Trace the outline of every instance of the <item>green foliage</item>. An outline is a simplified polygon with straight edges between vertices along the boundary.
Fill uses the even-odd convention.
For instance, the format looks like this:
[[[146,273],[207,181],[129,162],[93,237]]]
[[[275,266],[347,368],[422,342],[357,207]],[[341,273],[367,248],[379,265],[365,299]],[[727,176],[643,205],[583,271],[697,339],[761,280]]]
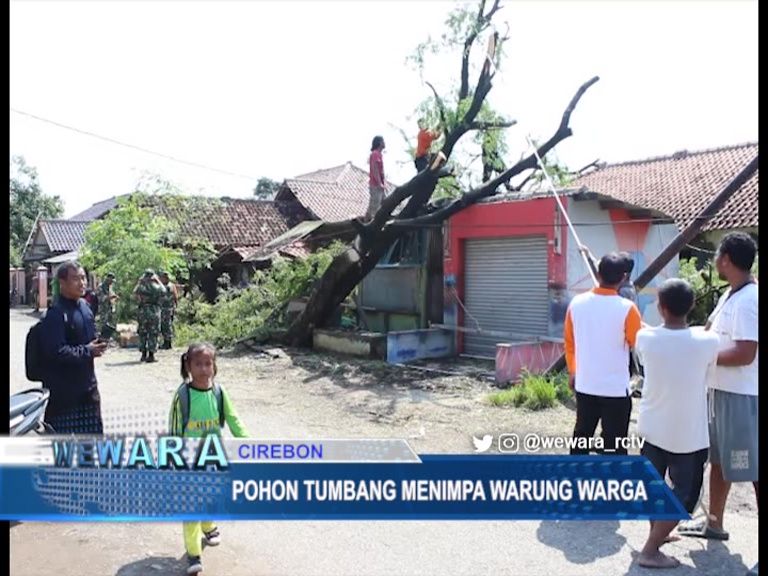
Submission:
[[[214,304],[208,304],[200,293],[181,301],[177,310],[176,338],[181,345],[194,340],[208,340],[219,346],[231,345],[240,340],[286,325],[285,307],[290,300],[309,295],[312,288],[336,256],[347,248],[342,244],[337,242],[327,248],[319,250],[302,260],[276,259],[270,269],[256,272],[249,287],[244,289],[230,288],[221,292]]]
[[[551,408],[558,402],[567,402],[573,397],[568,384],[568,378],[566,373],[558,373],[552,376],[538,375],[525,371],[521,376],[520,382],[508,389],[490,395],[489,400],[492,405],[501,407],[506,406],[522,407],[534,411]]]
[[[441,116],[437,100],[433,95],[418,104],[411,119],[426,118],[430,125],[441,124],[446,133],[454,131],[463,121],[473,101],[472,83],[477,78],[479,67],[485,60],[487,40],[494,31],[490,20],[483,19],[478,23],[478,4],[464,4],[457,7],[448,14],[444,23],[445,31],[439,38],[430,38],[417,46],[413,54],[406,59],[406,63],[412,66],[419,74],[423,82],[431,55],[453,59],[458,63],[462,62],[466,41],[470,38],[475,38],[469,61],[469,92],[460,100],[460,91],[457,83],[450,87],[435,87],[442,93],[441,97],[444,107],[444,120]],[[481,129],[474,139],[476,146],[493,157],[493,164],[500,169],[503,164],[502,158],[507,151],[503,133],[496,129],[489,139],[484,136],[485,131]],[[458,149],[452,156],[451,161],[455,172],[465,185],[472,185],[469,169],[473,161]],[[484,102],[475,120],[486,122],[504,120],[501,116],[493,111],[489,104]],[[501,62],[503,38],[499,38],[494,64],[498,68]],[[491,6],[485,6],[485,15],[489,12]]]
[[[430,55],[447,54],[454,55],[464,49],[464,42],[470,34],[477,36],[479,41],[475,43],[475,50],[478,54],[477,62],[481,61],[485,54],[484,33],[489,32],[492,26],[490,22],[477,23],[477,5],[464,4],[457,7],[448,14],[444,23],[445,30],[437,40],[429,36],[427,40],[417,46],[413,54],[406,58],[406,63],[415,69],[422,77]],[[497,47],[497,67],[502,44],[504,40],[500,38]],[[484,12],[488,14],[488,6]]]
[[[259,199],[270,200],[276,195],[280,187],[280,183],[265,177],[261,177],[258,181],[253,193]]]
[[[691,284],[695,295],[695,305],[688,318],[689,324],[694,325],[702,325],[706,324],[708,317],[714,309],[720,296],[724,293],[728,286],[727,282],[719,278],[712,259],[702,260],[693,257],[680,259],[678,276]],[[757,279],[759,272],[757,258],[752,268],[752,273]]]
[[[196,232],[206,226],[211,217],[223,203],[215,198],[183,195],[175,185],[161,181],[166,188],[157,190],[151,194],[141,193],[135,195],[138,205],[155,213],[165,215],[164,231],[159,237],[163,245],[181,249],[186,264],[185,268],[191,276],[202,270],[209,269],[212,261],[217,253],[212,243],[208,240],[199,236]]]
[[[11,263],[18,266],[21,262],[21,254],[37,217],[44,219],[59,218],[63,213],[63,202],[59,196],[48,196],[44,194],[39,184],[37,170],[33,167],[28,165],[22,156],[14,156],[11,160],[10,170],[11,170],[9,195],[10,253]]]
[[[446,199],[451,200],[459,198],[464,193],[457,179],[453,176],[450,176],[440,179],[437,183],[435,190],[431,198],[433,203]]]
[[[18,247],[14,246],[13,240],[10,241],[9,264],[12,267],[18,267],[22,264],[21,255]]]
[[[174,278],[187,269],[182,250],[163,244],[177,229],[172,223],[142,205],[147,200],[141,193],[120,200],[118,206],[107,214],[103,219],[94,221],[86,228],[84,248],[80,259],[82,264],[102,278],[110,271],[116,275],[114,288],[120,299],[117,305],[117,319],[122,322],[135,319],[136,303],[132,297],[133,288],[145,269],[167,270]]]
[[[557,400],[565,405],[574,399],[574,394],[569,385],[569,375],[567,371],[563,371],[555,374],[550,378],[553,383],[555,388]]]
[[[554,150],[552,150],[541,159],[543,164],[553,183],[556,188],[563,188],[568,186],[575,178],[575,176],[566,165],[560,162]],[[537,188],[547,186],[544,172],[538,169],[530,180],[533,184],[529,187]],[[532,139],[533,145],[537,147],[541,144],[536,140]]]
[[[230,345],[238,340],[253,334],[265,324],[272,310],[269,304],[273,300],[262,286],[256,285],[238,291],[237,295],[230,293],[219,297],[215,304],[208,303],[203,295],[198,293],[180,300],[176,313],[175,338],[181,346],[194,341],[209,341],[218,346]]]
[[[528,390],[528,398],[523,406],[531,410],[539,410],[549,408],[555,405],[557,398],[556,390],[554,384],[543,376],[532,378],[525,384]]]

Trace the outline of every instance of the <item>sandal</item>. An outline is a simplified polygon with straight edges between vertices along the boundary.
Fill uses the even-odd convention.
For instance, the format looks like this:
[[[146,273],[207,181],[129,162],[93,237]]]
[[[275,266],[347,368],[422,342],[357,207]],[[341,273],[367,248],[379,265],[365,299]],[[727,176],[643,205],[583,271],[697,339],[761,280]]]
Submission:
[[[679,525],[676,532],[682,536],[695,537],[714,540],[727,541],[729,538],[729,534],[727,531],[710,526],[706,518],[702,518],[698,520],[692,520],[686,523]]]

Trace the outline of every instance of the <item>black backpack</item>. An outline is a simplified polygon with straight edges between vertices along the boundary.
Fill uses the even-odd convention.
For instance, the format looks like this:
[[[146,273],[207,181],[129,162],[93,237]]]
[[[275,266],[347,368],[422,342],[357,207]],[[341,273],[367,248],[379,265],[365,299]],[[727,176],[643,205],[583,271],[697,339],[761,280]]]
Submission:
[[[41,339],[42,333],[42,326],[42,318],[29,329],[26,337],[25,348],[25,366],[26,378],[33,382],[43,382],[45,372],[44,370],[45,360],[43,356]],[[67,342],[71,341],[70,335],[74,333],[74,326],[70,324],[68,316],[64,311],[65,333]]]
[[[181,429],[183,434],[189,421],[190,403],[190,384],[186,382],[180,385],[177,391],[180,403],[182,423]],[[223,399],[223,395],[221,387],[214,380],[213,387],[213,391],[217,401],[220,427],[223,429],[226,421]]]
[[[26,337],[25,350],[25,362],[26,378],[31,381],[36,382],[42,382],[44,376],[41,339],[41,332],[42,320],[40,320],[29,329]]]

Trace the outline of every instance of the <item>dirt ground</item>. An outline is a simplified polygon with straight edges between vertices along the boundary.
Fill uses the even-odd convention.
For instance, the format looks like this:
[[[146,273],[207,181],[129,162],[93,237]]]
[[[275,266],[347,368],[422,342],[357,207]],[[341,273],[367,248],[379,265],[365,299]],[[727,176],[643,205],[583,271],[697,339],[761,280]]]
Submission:
[[[488,377],[493,364],[466,360],[440,362],[440,373],[394,366],[382,362],[319,354],[310,351],[273,349],[266,354],[224,350],[218,360],[219,381],[228,389],[253,438],[406,438],[417,453],[471,453],[473,435],[534,432],[551,436],[570,436],[576,414],[570,405],[539,412],[490,406],[487,395],[498,390]],[[646,574],[632,562],[648,531],[645,522],[576,523],[530,522],[466,522],[349,522],[227,523],[228,543],[205,555],[206,574],[553,574]],[[11,528],[11,575],[104,575],[183,574],[181,528],[175,524],[84,524],[22,523]],[[128,412],[166,418],[172,394],[180,382],[179,369],[181,350],[159,351],[157,364],[141,364],[137,350],[113,348],[96,364],[107,427],[111,414]],[[686,539],[669,550],[684,562],[675,574],[742,574],[757,560],[757,514],[752,486],[736,485],[731,495],[726,520],[733,537],[725,544]],[[10,315],[10,393],[35,385],[24,380],[23,339],[34,320],[26,310],[14,309]],[[52,543],[41,552],[36,543],[42,540]],[[631,432],[637,422],[634,409]]]

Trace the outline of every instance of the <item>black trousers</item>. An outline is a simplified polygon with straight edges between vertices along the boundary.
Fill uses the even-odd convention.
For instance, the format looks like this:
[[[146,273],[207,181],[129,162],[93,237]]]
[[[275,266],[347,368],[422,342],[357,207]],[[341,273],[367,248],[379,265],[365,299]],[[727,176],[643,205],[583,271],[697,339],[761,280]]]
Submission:
[[[73,399],[67,398],[65,404],[52,393],[51,398],[46,410],[45,422],[51,426],[54,434],[88,434],[103,435],[103,424],[101,412],[100,394],[98,388],[94,388]]]
[[[427,168],[429,164],[429,159],[427,155],[415,158],[414,162],[417,172],[421,172]]]
[[[610,397],[598,396],[576,392],[576,422],[573,435],[574,438],[592,438],[599,422],[601,426],[604,452],[595,450],[600,453],[623,455],[627,454],[626,447],[616,446],[615,439],[627,437],[632,406],[631,396],[621,397]],[[569,452],[573,455],[584,455],[589,454],[590,450],[586,448],[573,446]]]

